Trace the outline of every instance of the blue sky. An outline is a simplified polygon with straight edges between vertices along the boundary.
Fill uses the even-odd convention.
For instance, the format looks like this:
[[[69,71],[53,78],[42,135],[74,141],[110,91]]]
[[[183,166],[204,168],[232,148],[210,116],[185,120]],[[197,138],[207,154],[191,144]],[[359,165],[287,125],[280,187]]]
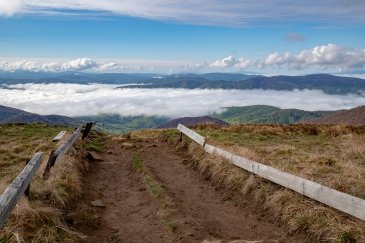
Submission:
[[[332,73],[364,73],[365,69],[365,1],[355,0],[292,1],[284,0],[242,1],[194,0],[183,1],[101,0],[79,0],[42,1],[38,0],[18,1],[0,0],[0,70],[63,71],[134,72],[207,72],[211,71],[234,72],[255,72],[267,74],[293,74],[327,72]]]

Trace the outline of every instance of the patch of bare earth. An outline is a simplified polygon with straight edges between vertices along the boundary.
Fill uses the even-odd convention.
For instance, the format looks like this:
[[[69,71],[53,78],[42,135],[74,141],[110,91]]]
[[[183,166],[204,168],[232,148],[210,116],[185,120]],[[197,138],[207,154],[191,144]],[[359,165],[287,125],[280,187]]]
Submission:
[[[242,240],[265,242],[303,242],[304,238],[289,236],[284,228],[280,227],[263,216],[255,212],[254,205],[249,201],[242,203],[242,199],[230,192],[217,189],[207,180],[192,168],[189,158],[176,152],[174,148],[166,143],[155,141],[147,141],[127,140],[133,147],[127,146],[112,140],[107,140],[105,152],[98,155],[100,160],[91,163],[91,172],[87,179],[84,200],[94,204],[101,204],[96,207],[101,218],[100,225],[96,230],[87,232],[88,236],[86,242],[210,242],[214,240],[226,242]]]

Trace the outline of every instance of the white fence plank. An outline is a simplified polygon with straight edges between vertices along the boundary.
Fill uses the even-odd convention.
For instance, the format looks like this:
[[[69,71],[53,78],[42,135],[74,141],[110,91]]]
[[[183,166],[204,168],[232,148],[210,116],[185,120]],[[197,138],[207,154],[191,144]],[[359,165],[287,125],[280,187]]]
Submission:
[[[205,142],[205,138],[199,134],[193,131],[181,124],[179,124],[177,128],[179,131],[183,133],[196,142],[201,145],[204,146]]]
[[[217,147],[205,143],[204,149],[207,153],[216,154],[228,160],[237,166],[275,183],[284,187],[295,191],[301,194],[325,204],[341,211],[349,214],[365,221],[365,200],[361,199],[314,182],[279,170],[274,168],[248,159],[234,154]],[[179,130],[187,135],[189,134],[196,133],[185,127]],[[190,130],[187,134],[184,132]]]

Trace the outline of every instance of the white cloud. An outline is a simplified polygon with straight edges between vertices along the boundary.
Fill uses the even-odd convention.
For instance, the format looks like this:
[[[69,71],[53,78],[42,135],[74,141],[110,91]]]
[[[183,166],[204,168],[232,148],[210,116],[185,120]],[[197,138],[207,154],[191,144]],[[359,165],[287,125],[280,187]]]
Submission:
[[[290,70],[311,70],[311,72],[316,72],[326,70],[333,73],[339,72],[346,73],[352,73],[355,71],[361,71],[365,70],[365,49],[358,49],[331,44],[316,46],[311,49],[303,50],[296,54],[292,54],[288,52],[282,53],[275,52],[270,54],[263,60],[252,60],[247,58],[230,56],[214,61],[205,61],[187,64],[183,61],[153,60],[102,61],[85,58],[80,58],[68,61],[59,61],[7,60],[0,61],[0,71],[15,71],[19,70],[32,71],[46,71],[51,72],[74,71],[116,72],[128,72],[130,71],[137,72],[145,70],[154,71],[156,70],[164,72],[167,70],[173,70],[172,72],[190,71],[195,72],[200,71],[204,71],[208,72],[213,71],[240,70],[258,70],[268,68],[286,67]]]
[[[1,15],[6,16],[11,16],[17,13],[22,11],[23,1],[21,0],[0,0],[0,17]]]
[[[94,115],[101,113],[115,113],[123,116],[152,115],[173,117],[206,115],[215,112],[222,111],[221,107],[263,104],[277,106],[283,108],[296,108],[308,110],[325,110],[346,109],[365,104],[365,94],[361,96],[355,95],[330,95],[317,90],[289,91],[259,90],[220,90],[196,89],[192,90],[180,89],[118,89],[116,85],[95,84],[89,85],[52,83],[54,84],[23,84],[11,85],[11,89],[0,88],[0,104],[17,108],[41,114],[55,114],[71,116]]]
[[[96,62],[88,58],[81,58],[66,62],[61,65],[61,69],[64,70],[73,70],[71,71],[85,70],[97,67],[98,66]]]
[[[267,65],[276,65],[281,66],[286,65],[290,68],[301,69],[307,68],[313,66],[315,66],[326,69],[331,68],[335,68],[341,70],[364,69],[365,65],[365,49],[357,49],[335,45],[330,43],[331,44],[325,45],[317,46],[309,50],[304,50],[299,53],[294,55],[289,53],[280,54],[276,52],[270,55],[265,59],[264,64]]]
[[[36,14],[67,14],[74,15],[75,11],[69,10],[83,10],[108,13],[161,20],[171,20],[181,22],[197,24],[220,25],[229,25],[240,26],[265,22],[292,21],[296,19],[330,23],[341,21],[343,22],[348,21],[364,23],[365,2],[361,0],[309,0],[305,1],[297,0],[288,1],[282,0],[263,0],[259,1],[255,0],[187,0],[183,1],[179,0],[98,0],[31,0],[23,1],[22,7],[11,7],[13,0],[1,0],[3,3],[3,8],[12,10],[6,11],[7,15],[17,12]],[[81,13],[80,11],[79,15],[91,13]]]
[[[49,61],[51,62],[43,61],[44,62],[36,61],[21,60],[15,61],[0,61],[0,71],[32,71],[37,72],[41,71],[48,72],[79,71],[84,71],[84,70],[101,72],[118,71],[138,71],[144,68],[138,65],[128,65],[111,61],[103,62],[98,62],[88,58],[79,58],[74,60],[61,62],[59,61]]]
[[[233,56],[229,56],[227,57],[216,61],[210,64],[209,66],[215,68],[222,68],[224,69],[228,68],[233,68],[244,69],[250,67],[252,63],[251,60],[243,58],[238,58],[238,59]]]

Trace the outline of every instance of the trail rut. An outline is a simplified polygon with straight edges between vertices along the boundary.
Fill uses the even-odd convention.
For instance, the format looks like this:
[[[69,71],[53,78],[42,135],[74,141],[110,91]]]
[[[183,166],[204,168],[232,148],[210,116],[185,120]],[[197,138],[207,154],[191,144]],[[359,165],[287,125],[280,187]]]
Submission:
[[[242,202],[242,198],[238,198],[234,193],[217,189],[207,180],[192,168],[189,158],[177,153],[171,145],[158,141],[127,141],[133,144],[134,148],[123,148],[120,143],[108,140],[104,154],[100,154],[102,161],[91,162],[91,172],[87,179],[87,185],[85,189],[85,200],[100,200],[105,204],[105,208],[100,209],[101,225],[97,230],[88,233],[88,242],[197,242],[219,240],[226,242],[237,240],[268,242],[305,242],[302,238],[288,235],[284,229],[271,222],[262,215],[255,213],[254,206],[248,201]],[[144,165],[149,174],[162,187],[164,196],[159,197],[153,196],[148,189],[144,176],[133,168],[132,161],[137,154],[143,159]]]

